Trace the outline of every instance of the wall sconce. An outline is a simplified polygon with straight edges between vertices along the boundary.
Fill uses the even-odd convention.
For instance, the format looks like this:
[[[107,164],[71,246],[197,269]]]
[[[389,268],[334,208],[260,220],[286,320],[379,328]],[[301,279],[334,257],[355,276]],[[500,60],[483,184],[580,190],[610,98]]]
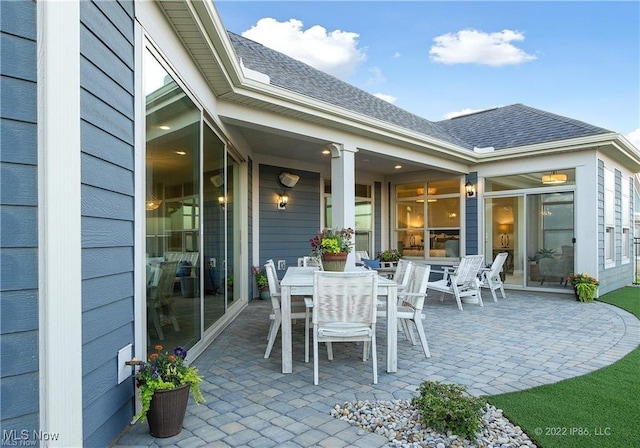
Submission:
[[[476,190],[475,185],[469,182],[468,181],[465,185],[466,196],[469,198],[475,197],[476,195]]]
[[[551,174],[547,174],[542,176],[541,180],[542,184],[551,185],[557,185],[565,183],[567,180],[567,174],[562,173],[558,173],[554,170]]]
[[[218,196],[217,201],[218,199],[218,203],[221,208],[225,208],[226,202],[226,197],[221,195],[222,196]]]
[[[278,209],[280,210],[285,210],[289,200],[289,196],[286,194],[288,193],[283,193],[279,196],[278,201]]]

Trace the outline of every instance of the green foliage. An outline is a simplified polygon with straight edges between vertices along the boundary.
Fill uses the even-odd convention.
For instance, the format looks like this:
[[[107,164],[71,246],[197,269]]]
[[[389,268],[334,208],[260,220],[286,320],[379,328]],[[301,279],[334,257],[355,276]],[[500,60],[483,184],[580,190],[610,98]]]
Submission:
[[[445,433],[450,431],[458,436],[462,436],[474,441],[476,433],[481,429],[481,414],[484,403],[481,399],[467,395],[465,387],[454,384],[446,384],[435,381],[425,381],[419,387],[420,396],[412,398],[412,404],[422,412],[422,420],[424,424],[439,432]]]
[[[253,266],[252,269],[253,274],[255,278],[257,284],[260,289],[265,288],[268,286],[268,278],[264,270],[264,268],[261,268],[257,266]]]
[[[597,285],[590,283],[579,283],[574,286],[581,302],[592,302],[595,296],[597,289]]]
[[[536,262],[544,258],[553,258],[554,254],[554,249],[549,249],[541,248],[537,253],[532,256],[529,256],[528,259],[529,261]]]
[[[350,228],[344,229],[325,229],[320,232],[310,239],[311,247],[312,247],[311,256],[320,257],[325,253],[329,253],[333,254],[338,253],[349,253],[351,250],[351,239],[354,233],[354,230]]]
[[[203,378],[198,375],[197,368],[186,365],[184,361],[188,352],[183,347],[176,347],[172,353],[163,350],[163,345],[156,345],[154,353],[150,354],[147,362],[133,362],[141,366],[136,375],[136,384],[140,391],[140,397],[142,404],[142,410],[133,418],[143,420],[150,408],[151,401],[156,390],[167,390],[189,384],[191,394],[196,404],[200,404],[205,402],[199,386]]]
[[[399,261],[401,257],[401,253],[398,250],[394,249],[390,249],[383,251],[378,254],[378,258],[380,261],[387,262],[395,262]]]

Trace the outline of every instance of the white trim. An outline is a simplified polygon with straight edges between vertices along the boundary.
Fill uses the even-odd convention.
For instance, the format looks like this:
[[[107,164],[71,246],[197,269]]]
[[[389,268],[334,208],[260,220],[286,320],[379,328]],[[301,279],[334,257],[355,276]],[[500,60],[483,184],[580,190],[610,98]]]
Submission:
[[[139,23],[135,21],[134,30],[134,73],[143,75],[135,76],[134,97],[134,266],[137,266],[134,270],[134,356],[138,359],[147,360],[147,349],[146,330],[147,326],[146,297],[146,213],[145,205],[146,191],[146,138],[144,125],[146,113],[144,90],[144,53],[146,49],[144,32]],[[135,410],[137,414],[142,408],[140,400],[135,399]]]
[[[37,5],[38,91],[38,217],[39,239],[38,253],[39,346],[40,431],[58,436],[56,440],[43,444],[47,446],[74,447],[83,445],[82,370],[82,319],[81,182],[80,85],[80,2],[38,1]]]

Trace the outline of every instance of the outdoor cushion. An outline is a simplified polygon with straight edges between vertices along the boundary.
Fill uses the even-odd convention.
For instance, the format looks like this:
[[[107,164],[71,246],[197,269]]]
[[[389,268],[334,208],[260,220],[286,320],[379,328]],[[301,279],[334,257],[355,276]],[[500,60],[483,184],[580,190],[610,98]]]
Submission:
[[[364,258],[360,260],[364,263],[364,265],[371,269],[378,269],[382,266],[380,266],[380,261],[377,259],[366,259]]]

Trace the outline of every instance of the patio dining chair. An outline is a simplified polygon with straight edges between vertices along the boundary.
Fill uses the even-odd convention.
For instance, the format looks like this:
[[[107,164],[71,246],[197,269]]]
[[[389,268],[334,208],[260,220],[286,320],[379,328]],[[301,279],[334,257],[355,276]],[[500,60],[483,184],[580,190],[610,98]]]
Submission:
[[[427,286],[431,269],[431,265],[415,265],[412,271],[406,288],[398,294],[399,303],[397,313],[399,319],[407,340],[411,341],[412,345],[418,345],[410,326],[411,321],[415,326],[424,352],[426,357],[430,358],[430,353],[426,337],[424,330],[423,321],[426,317],[423,313],[423,307],[424,301],[427,295]]]
[[[483,305],[482,298],[480,293],[478,275],[484,259],[483,255],[471,255],[462,257],[454,273],[446,273],[443,279],[432,282],[428,282],[427,289],[438,291],[442,293],[441,300],[442,301],[445,293],[453,295],[455,297],[459,310],[463,310],[461,299],[468,297],[475,298],[482,307]]]
[[[378,276],[374,271],[342,272],[336,272],[316,271],[314,275],[314,287],[312,316],[313,330],[314,384],[318,386],[319,378],[319,343],[348,342],[364,342],[364,348],[370,347],[372,361],[373,383],[377,385],[377,354],[375,328],[376,324],[376,304]],[[369,350],[363,348],[363,361],[367,360]],[[329,359],[333,360],[333,353],[329,350]]]
[[[493,297],[494,302],[497,302],[496,290],[500,290],[504,300],[506,296],[503,286],[503,282],[500,275],[503,269],[503,266],[509,254],[506,252],[501,253],[497,254],[490,268],[481,270],[480,281],[480,286],[489,289]]]
[[[272,311],[270,314],[271,325],[270,326],[264,358],[269,358],[271,352],[276,338],[282,322],[282,314],[280,304],[281,293],[280,290],[280,283],[278,279],[275,265],[272,260],[268,260],[264,266],[267,277],[272,306]],[[312,300],[309,298],[304,298],[304,303],[292,300],[291,303],[291,320],[301,319],[305,319],[305,362],[309,362],[309,339],[310,317],[310,310],[312,306]]]

